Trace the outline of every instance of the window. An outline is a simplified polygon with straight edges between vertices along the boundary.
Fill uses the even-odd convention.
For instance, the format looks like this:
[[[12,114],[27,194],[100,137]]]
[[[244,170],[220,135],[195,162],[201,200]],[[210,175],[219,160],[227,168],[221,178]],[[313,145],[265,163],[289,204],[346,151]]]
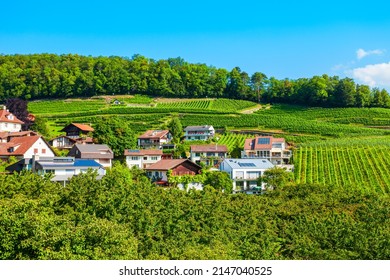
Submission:
[[[242,171],[236,171],[236,179],[243,179],[244,175],[244,172]]]
[[[133,156],[132,155],[131,160],[135,161],[139,159],[137,156]]]
[[[147,160],[147,156],[146,156],[142,158],[144,159],[142,160]]]
[[[38,149],[36,148],[34,148],[34,154],[38,154]]]
[[[157,161],[158,159],[158,157],[157,156],[153,156],[152,155],[151,160]]]
[[[46,149],[42,149],[42,154],[46,154]]]
[[[196,158],[197,157],[200,157],[200,153],[195,153]]]

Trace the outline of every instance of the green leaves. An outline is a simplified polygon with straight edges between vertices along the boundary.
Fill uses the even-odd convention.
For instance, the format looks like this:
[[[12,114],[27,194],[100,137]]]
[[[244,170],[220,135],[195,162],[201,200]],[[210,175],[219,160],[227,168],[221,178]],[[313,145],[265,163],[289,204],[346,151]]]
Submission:
[[[94,180],[95,174],[88,173],[73,177],[65,187],[28,172],[21,175],[0,175],[0,259],[390,259],[390,228],[389,219],[390,199],[371,190],[363,191],[356,187],[344,188],[333,185],[289,184],[263,195],[228,194],[220,191],[225,183],[223,173],[215,172],[203,175],[207,184],[203,191],[159,188],[151,184],[140,170],[127,168],[123,165],[116,164],[101,181]]]

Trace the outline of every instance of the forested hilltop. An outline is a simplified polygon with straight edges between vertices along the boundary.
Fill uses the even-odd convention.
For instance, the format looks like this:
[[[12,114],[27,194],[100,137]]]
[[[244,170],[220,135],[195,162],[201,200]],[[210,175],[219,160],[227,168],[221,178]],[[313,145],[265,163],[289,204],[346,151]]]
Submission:
[[[267,77],[265,73],[257,72],[249,75],[238,67],[233,68],[230,72],[225,69],[199,64],[188,63],[181,58],[171,58],[164,60],[154,60],[136,54],[131,59],[120,57],[96,57],[75,55],[35,54],[33,55],[0,55],[0,101],[15,97],[28,99],[86,97],[108,94],[143,94],[168,97],[216,97],[220,97],[267,102],[277,102],[315,106],[334,107],[390,107],[390,98],[387,90],[375,88],[371,89],[367,86],[357,84],[351,79],[325,75],[293,80],[289,79],[279,80],[273,77]]]

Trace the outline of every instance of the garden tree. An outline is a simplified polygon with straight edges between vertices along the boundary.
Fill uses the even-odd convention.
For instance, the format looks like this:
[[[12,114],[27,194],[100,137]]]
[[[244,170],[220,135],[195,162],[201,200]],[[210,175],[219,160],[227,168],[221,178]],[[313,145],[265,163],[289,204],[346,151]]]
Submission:
[[[258,180],[258,184],[259,186],[263,183],[265,183],[267,188],[270,189],[276,189],[276,188],[285,186],[288,184],[293,182],[293,173],[291,172],[286,171],[286,169],[276,166],[274,167],[266,170],[263,174]]]
[[[8,100],[7,98],[5,105],[9,111],[13,114],[20,120],[25,123],[21,126],[23,130],[28,130],[28,129],[31,124],[31,122],[28,117],[29,116],[28,107],[28,101],[17,98],[9,98]]]
[[[233,182],[230,178],[229,174],[225,172],[219,171],[213,171],[205,173],[206,177],[204,183],[204,185],[209,185],[215,189],[218,190],[222,191],[226,193],[232,193],[233,183]]]
[[[47,138],[51,137],[50,136],[50,130],[46,120],[42,117],[36,116],[30,127],[30,129],[37,132],[43,136]]]
[[[172,141],[177,144],[180,143],[182,135],[183,135],[183,128],[180,120],[179,117],[175,116],[170,120],[170,121],[167,126],[169,130],[172,135]]]
[[[231,152],[230,151],[230,156],[233,158],[239,158],[241,157],[241,153],[243,150],[243,149],[240,144],[238,139],[237,139],[235,144]]]
[[[260,72],[254,72],[256,73],[252,74],[250,82],[251,86],[254,91],[256,95],[256,101],[259,102],[260,102],[261,96],[264,90],[265,90],[265,86],[267,78],[268,77],[264,74]]]
[[[96,119],[94,127],[93,138],[97,143],[106,144],[111,148],[115,156],[119,157],[123,156],[125,149],[134,149],[136,145],[136,138],[133,132],[130,127],[129,123],[119,117],[115,116],[116,117],[100,117]]]
[[[176,159],[185,158],[187,158],[186,150],[184,145],[179,143],[180,144],[177,144],[175,149],[173,153],[173,157]]]

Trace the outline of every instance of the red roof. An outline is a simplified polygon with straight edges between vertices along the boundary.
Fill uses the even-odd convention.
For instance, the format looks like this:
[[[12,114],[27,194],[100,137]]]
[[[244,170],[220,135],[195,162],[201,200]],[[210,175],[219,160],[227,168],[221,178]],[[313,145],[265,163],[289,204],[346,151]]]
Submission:
[[[89,132],[93,132],[94,130],[91,126],[84,124],[75,123],[71,123],[71,124],[62,129],[61,131],[66,131],[67,128],[71,126],[75,126],[76,127],[82,131]]]
[[[29,136],[33,136],[37,135],[37,133],[33,131],[23,131],[19,132],[0,132],[0,139],[4,139],[8,138],[10,139],[14,137]]]
[[[162,155],[163,153],[163,151],[162,150],[154,149],[146,149],[144,150],[125,150],[124,153],[125,156],[135,156],[152,155]]]
[[[245,142],[244,146],[244,150],[271,150],[272,148],[272,144],[275,143],[281,143],[285,142],[285,138],[275,138],[272,136],[259,136],[253,139],[246,139]]]
[[[6,109],[1,109],[3,110],[0,110],[0,122],[15,123],[20,124],[24,124],[24,122],[23,122],[17,118],[10,112]],[[5,106],[3,107],[5,108]]]
[[[201,167],[201,166],[198,165],[187,159],[163,159],[143,169],[148,170],[152,170],[167,171],[172,169],[184,163],[184,162],[188,162],[190,164],[199,168],[200,171]]]
[[[0,155],[3,156],[18,156],[23,155],[30,149],[33,144],[41,138],[41,136],[36,135],[34,136],[28,136],[16,137],[12,138],[9,142],[0,144]],[[10,148],[14,148],[14,152],[10,152]]]
[[[192,145],[190,146],[191,152],[214,152],[227,153],[228,151],[228,150],[227,146],[223,145],[211,144],[207,145]]]
[[[169,133],[169,130],[149,130],[137,138],[142,139],[159,139],[165,136]]]
[[[91,126],[83,124],[76,123],[72,123],[72,125],[76,126],[78,128],[83,131],[88,131],[93,132],[94,130]]]

